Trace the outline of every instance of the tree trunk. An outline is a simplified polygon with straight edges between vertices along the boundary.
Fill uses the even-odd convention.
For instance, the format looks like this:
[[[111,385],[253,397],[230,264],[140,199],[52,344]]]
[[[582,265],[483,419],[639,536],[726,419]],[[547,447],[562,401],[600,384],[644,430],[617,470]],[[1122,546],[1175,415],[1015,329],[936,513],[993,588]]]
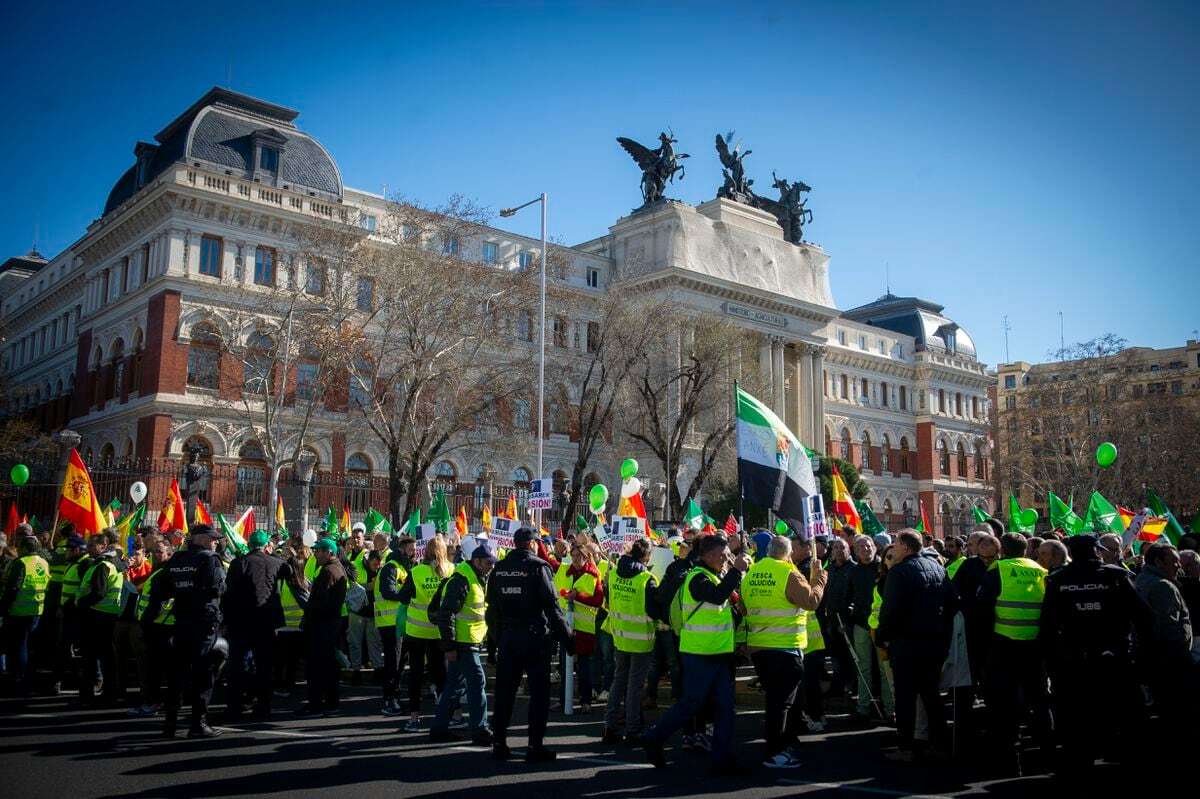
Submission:
[[[388,459],[389,514],[393,528],[398,530],[402,522],[405,506],[406,490],[404,465],[401,460],[398,448],[389,448]]]

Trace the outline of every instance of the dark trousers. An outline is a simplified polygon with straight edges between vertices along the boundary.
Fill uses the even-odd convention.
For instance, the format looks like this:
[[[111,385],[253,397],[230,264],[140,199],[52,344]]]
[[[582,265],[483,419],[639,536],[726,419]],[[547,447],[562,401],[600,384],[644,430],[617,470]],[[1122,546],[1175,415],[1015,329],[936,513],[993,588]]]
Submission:
[[[296,682],[296,675],[304,648],[305,634],[297,628],[290,627],[283,630],[277,630],[275,636],[275,655],[274,660],[275,682],[277,690],[290,693],[292,687]]]
[[[5,617],[0,633],[4,639],[8,670],[13,679],[14,689],[18,694],[28,693],[30,689],[29,651],[31,638],[38,627],[40,616],[10,616]]]
[[[103,697],[106,701],[115,701],[119,689],[114,650],[114,633],[117,615],[89,609],[84,612],[81,631],[82,669],[79,689],[81,702],[87,703],[93,701],[95,681],[102,675],[104,680]]]
[[[899,743],[902,749],[913,748],[916,717],[916,705],[918,697],[922,700],[929,720],[930,743],[942,744],[946,741],[947,726],[939,689],[942,669],[946,656],[944,647],[931,642],[902,640],[891,643],[888,650],[894,681],[895,710]]]
[[[824,719],[823,693],[821,683],[825,670],[828,650],[824,649],[804,655],[803,664],[804,675],[803,679],[804,701],[803,705],[805,714],[811,719],[818,721]]]
[[[396,699],[398,693],[399,675],[399,662],[401,654],[401,646],[402,636],[397,635],[397,625],[377,627],[380,636],[383,652],[383,666],[382,689],[384,702]]]
[[[680,653],[680,659],[683,664],[683,697],[671,707],[645,735],[647,740],[661,744],[690,720],[694,720],[710,701],[714,716],[712,751],[712,762],[718,764],[728,763],[733,759],[732,744],[734,717],[733,657],[729,655],[708,656]]]
[[[174,727],[185,686],[191,707],[191,728],[196,730],[206,718],[214,687],[216,668],[212,658],[212,651],[216,638],[216,626],[208,622],[178,619],[173,632],[171,647],[170,665],[168,669],[165,708],[167,725]]]
[[[230,645],[227,706],[230,713],[242,712],[245,695],[248,691],[259,712],[269,711],[271,706],[273,665],[275,645],[275,631],[272,626],[257,629],[230,631]],[[249,673],[247,667],[247,654],[253,660],[253,675]]]
[[[593,696],[593,675],[595,671],[598,652],[594,651],[588,655],[577,655],[572,657],[573,671],[575,678],[573,689],[574,697],[578,698],[581,703],[591,703]],[[565,704],[566,670],[567,657],[565,649],[560,645],[559,650],[560,663],[562,667],[563,678],[559,686],[558,697],[559,701]]]
[[[1033,734],[1042,747],[1051,744],[1051,726],[1046,676],[1036,641],[1017,641],[996,635],[989,645],[985,686],[988,715],[993,750],[1006,762],[1015,759],[1019,752],[1019,733],[1021,723],[1026,713],[1033,712],[1032,726]]]
[[[498,659],[496,675],[495,706],[492,718],[492,730],[497,742],[504,743],[512,714],[515,696],[523,675],[528,675],[529,706],[528,717],[528,741],[531,748],[542,748],[549,713],[550,663],[553,649],[551,640],[544,636],[535,636],[524,630],[501,630],[498,642]]]
[[[408,713],[419,713],[422,705],[421,695],[426,674],[439,695],[445,690],[446,673],[444,656],[437,640],[416,638],[405,636],[404,648],[409,652]]]
[[[339,668],[335,650],[338,646],[343,620],[336,619],[331,621],[307,621],[305,630],[306,642],[305,654],[308,689],[308,703],[311,708],[318,709],[323,708],[336,709],[339,705]]]
[[[670,676],[672,687],[671,691],[672,699],[677,701],[681,694],[681,682],[678,678],[678,642],[671,630],[656,630],[655,636],[654,655],[647,680],[646,691],[646,696],[657,702],[658,685],[665,674]]]
[[[1078,769],[1090,767],[1098,754],[1113,759],[1136,751],[1135,742],[1141,740],[1144,705],[1140,690],[1127,658],[1079,653],[1079,657],[1055,662],[1050,669],[1053,688],[1054,725],[1063,751],[1058,761],[1063,769]]]
[[[58,637],[58,614],[61,604],[61,583],[51,583],[47,588],[41,620],[31,634],[29,645],[31,659],[37,668],[52,668],[56,657],[56,645]]]
[[[143,627],[143,644],[145,651],[145,679],[142,686],[142,704],[151,706],[160,703],[164,678],[171,654],[170,638],[173,625],[152,624],[149,628]]]
[[[55,658],[52,678],[54,683],[60,683],[66,675],[69,679],[75,676],[73,668],[72,653],[72,648],[79,646],[79,611],[72,604],[63,607],[61,618],[57,620],[57,636]]]
[[[756,673],[765,692],[765,758],[770,758],[797,742],[802,716],[795,704],[798,691],[804,679],[807,665],[799,653],[780,650],[760,650],[752,653],[751,657]]]

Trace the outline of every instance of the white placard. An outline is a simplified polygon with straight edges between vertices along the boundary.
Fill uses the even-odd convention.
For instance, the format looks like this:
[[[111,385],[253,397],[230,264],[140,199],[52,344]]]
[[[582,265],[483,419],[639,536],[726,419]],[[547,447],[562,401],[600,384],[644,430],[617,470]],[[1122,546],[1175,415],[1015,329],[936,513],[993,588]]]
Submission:
[[[418,563],[423,559],[427,543],[433,538],[436,533],[436,525],[433,523],[423,523],[418,525],[411,533],[415,540],[415,558]]]
[[[626,550],[627,546],[637,539],[646,537],[646,525],[645,520],[639,517],[614,517],[612,524],[612,528],[604,543],[605,550],[610,554],[621,554]]]
[[[823,505],[823,498],[819,493],[804,498],[803,510],[804,524],[801,533],[802,540],[811,541],[817,535],[825,535],[829,533],[829,529]]]
[[[515,546],[514,537],[516,532],[522,526],[520,521],[503,518],[497,518],[494,522],[494,526],[489,538],[497,548],[502,547],[506,549],[511,549]]]
[[[651,551],[650,570],[656,579],[661,583],[665,576],[665,572],[667,568],[675,559],[672,550],[668,547],[655,546]]]
[[[530,510],[548,510],[552,508],[553,504],[552,494],[553,480],[546,478],[542,478],[531,482],[531,489],[527,501],[526,507]]]

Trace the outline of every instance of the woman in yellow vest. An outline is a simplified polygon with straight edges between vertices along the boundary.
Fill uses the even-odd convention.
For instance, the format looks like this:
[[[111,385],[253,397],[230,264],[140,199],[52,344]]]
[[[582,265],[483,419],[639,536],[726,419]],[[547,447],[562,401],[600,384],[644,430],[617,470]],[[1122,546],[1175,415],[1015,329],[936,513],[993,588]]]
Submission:
[[[657,582],[648,569],[652,548],[649,539],[640,539],[633,542],[629,554],[622,556],[615,567],[609,570],[606,596],[615,654],[615,669],[607,703],[602,742],[609,744],[618,743],[622,738],[618,728],[619,719],[624,719],[624,741],[637,744],[643,729],[643,714],[642,701],[646,680],[654,655],[656,625],[652,615]]]
[[[405,732],[420,731],[420,715],[425,678],[428,677],[437,701],[444,687],[446,675],[445,662],[438,644],[438,631],[430,616],[429,606],[440,585],[453,573],[454,568],[449,559],[446,541],[440,536],[436,536],[426,544],[423,560],[409,571],[400,593],[400,601],[407,609],[404,621],[404,638],[403,649],[408,653],[409,669],[407,706],[410,717],[401,730]]]
[[[593,694],[593,681],[597,665],[596,637],[598,612],[604,601],[604,591],[599,572],[595,564],[597,553],[595,546],[585,537],[577,537],[571,547],[571,562],[556,574],[555,584],[559,592],[559,601],[566,613],[568,607],[573,613],[573,628],[576,634],[575,641],[576,654],[574,658],[581,713],[590,713]],[[564,702],[565,679],[560,684],[559,706]]]

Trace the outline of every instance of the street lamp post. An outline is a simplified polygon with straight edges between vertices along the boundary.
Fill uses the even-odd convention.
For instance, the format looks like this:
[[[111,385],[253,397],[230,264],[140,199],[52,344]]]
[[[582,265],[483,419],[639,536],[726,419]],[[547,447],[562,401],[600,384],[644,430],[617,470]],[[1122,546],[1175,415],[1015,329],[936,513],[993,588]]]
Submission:
[[[500,217],[512,217],[518,211],[535,203],[541,203],[541,229],[540,320],[539,327],[540,333],[538,383],[538,423],[537,446],[537,479],[543,479],[544,406],[546,303],[547,267],[546,253],[547,247],[547,194],[543,192],[539,197],[512,208],[500,209]],[[537,518],[540,526],[540,510]]]

